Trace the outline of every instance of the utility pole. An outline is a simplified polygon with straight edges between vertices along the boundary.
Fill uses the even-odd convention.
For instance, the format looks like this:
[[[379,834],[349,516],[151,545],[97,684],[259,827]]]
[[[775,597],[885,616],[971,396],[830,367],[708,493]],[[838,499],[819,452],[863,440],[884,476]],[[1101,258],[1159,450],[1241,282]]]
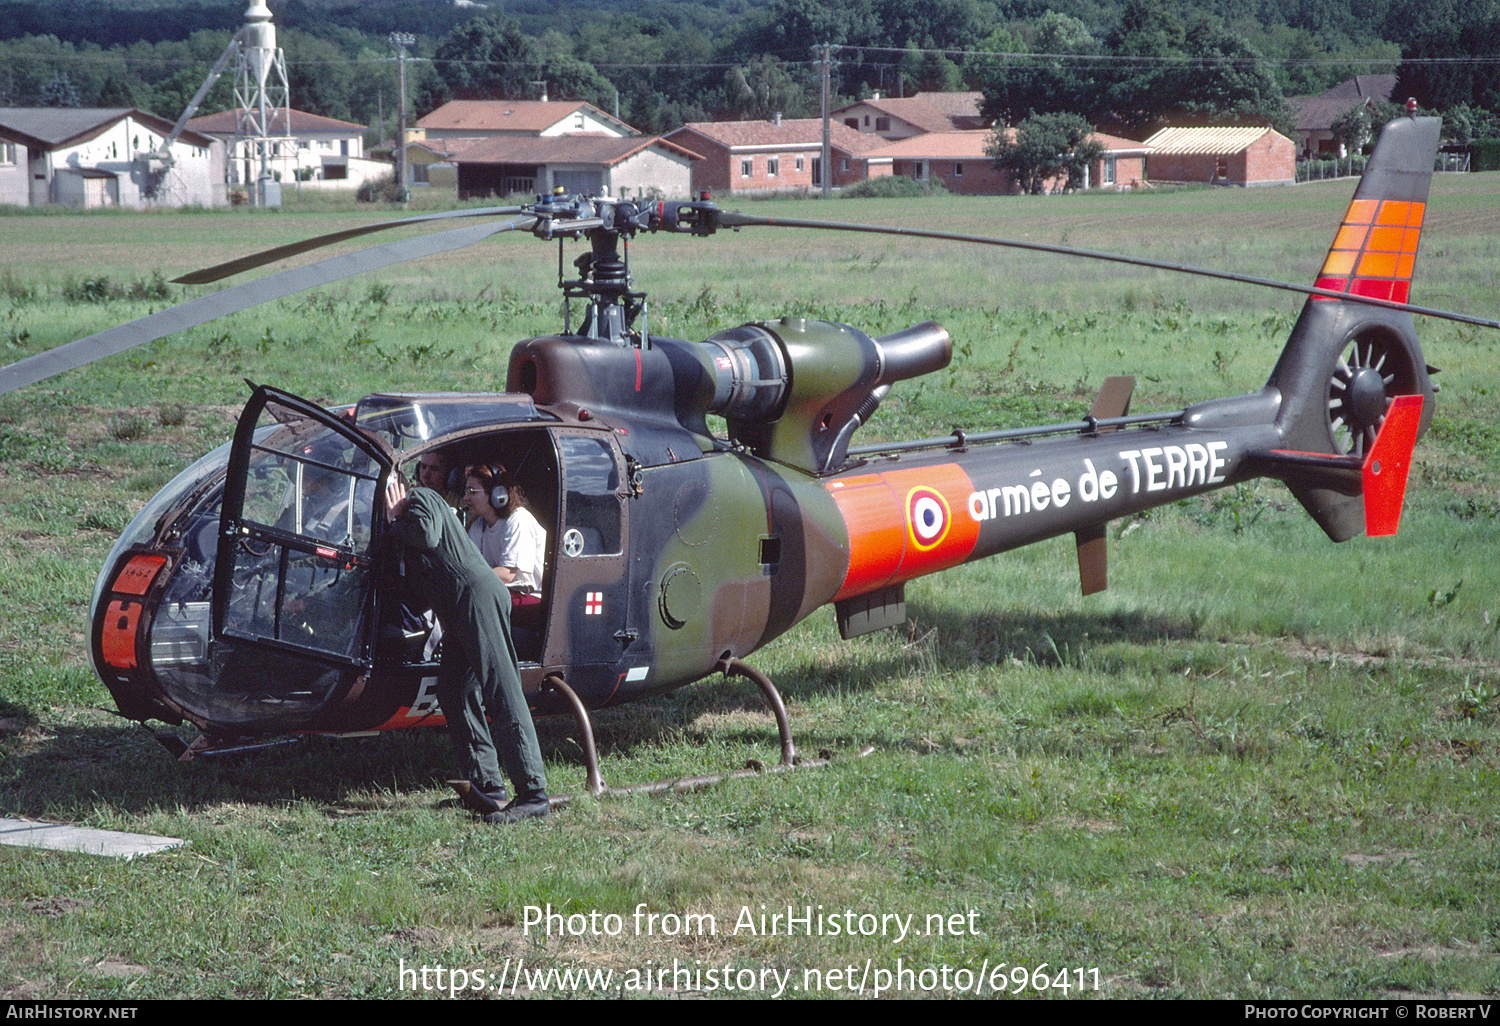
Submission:
[[[822,55],[821,96],[822,131],[821,158],[821,196],[827,200],[831,194],[831,177],[832,173],[831,158],[830,95],[831,61],[831,45],[826,43],[821,45]]]
[[[398,128],[396,144],[397,151],[396,174],[397,194],[404,207],[409,201],[409,171],[406,146],[407,122],[407,91],[405,65],[407,48],[415,45],[415,35],[408,33],[392,32],[389,37],[390,43],[397,51],[399,103]]]

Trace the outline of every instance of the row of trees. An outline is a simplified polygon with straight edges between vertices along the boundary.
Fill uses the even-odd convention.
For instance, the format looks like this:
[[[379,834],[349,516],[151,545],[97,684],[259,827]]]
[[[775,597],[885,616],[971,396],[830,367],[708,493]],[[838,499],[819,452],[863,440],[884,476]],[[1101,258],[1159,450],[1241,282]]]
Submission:
[[[1290,129],[1284,96],[1320,90],[1353,74],[1401,69],[1402,88],[1435,109],[1465,106],[1473,123],[1500,108],[1500,71],[1478,60],[1500,26],[1498,0],[1124,0],[739,0],[578,0],[564,9],[543,0],[510,0],[507,9],[526,20],[444,5],[374,0],[346,7],[306,0],[272,0],[296,107],[391,130],[397,98],[392,52],[380,27],[418,32],[418,63],[409,66],[410,94],[418,115],[454,97],[535,97],[544,82],[551,97],[587,100],[648,131],[661,132],[693,120],[815,115],[820,101],[820,74],[811,43],[834,43],[833,90],[841,103],[879,90],[887,94],[968,88],[984,91],[986,114],[1013,125],[1034,114],[1069,112],[1117,134],[1141,136],[1165,121],[1262,123]],[[0,1],[0,78],[0,104],[135,105],[171,117],[183,108],[243,15],[243,0],[194,0],[169,17],[101,0]],[[1400,64],[1403,49],[1412,56],[1475,55],[1475,64]],[[171,37],[171,25],[201,26],[218,16],[223,26]],[[204,108],[230,103],[227,78]]]

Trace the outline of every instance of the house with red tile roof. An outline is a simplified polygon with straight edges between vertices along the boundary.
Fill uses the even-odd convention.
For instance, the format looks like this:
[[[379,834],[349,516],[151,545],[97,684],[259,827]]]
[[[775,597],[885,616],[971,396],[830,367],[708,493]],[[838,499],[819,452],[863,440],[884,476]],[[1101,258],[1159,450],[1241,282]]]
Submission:
[[[692,166],[701,159],[692,149],[659,137],[649,137],[589,103],[578,101],[458,100],[446,104],[419,120],[406,150],[414,185],[429,184],[436,188],[456,188],[459,198],[546,194],[560,188],[569,193],[608,194],[623,199],[644,197],[687,198],[691,192]]]
[[[660,198],[689,199],[694,164],[701,159],[698,154],[668,139],[640,135],[621,137],[591,134],[538,137],[516,136],[473,140],[451,155],[459,198],[477,198],[518,194],[543,195],[558,189],[570,194],[609,195],[621,199]]]
[[[642,135],[638,130],[589,103],[580,101],[456,100],[445,104],[418,120],[412,138],[432,140],[459,138],[485,138],[504,135],[540,137],[580,134],[597,134],[617,137]]]
[[[787,119],[778,117],[768,121],[710,122],[689,123],[664,137],[701,155],[703,160],[694,166],[693,193],[709,190],[716,194],[794,192],[821,188],[822,119]],[[863,153],[880,145],[882,141],[835,122],[830,125],[832,173],[830,185],[839,187],[868,177]]]
[[[981,129],[988,127],[980,112],[983,96],[980,92],[931,92],[903,98],[883,98],[878,95],[832,111],[831,118],[855,130],[893,140],[929,133],[946,133]]]
[[[992,131],[935,132],[905,138],[879,146],[863,154],[871,177],[886,173],[926,182],[939,179],[950,192],[971,195],[995,195],[1016,192],[1017,186],[1009,172],[995,167],[992,151],[995,135]],[[1145,178],[1146,149],[1143,144],[1095,132],[1092,138],[1103,146],[1103,151],[1086,171],[1084,188],[1124,189],[1137,185]]]
[[[905,137],[892,142],[884,142],[864,154],[873,178],[886,173],[923,182],[938,180],[951,192],[963,194],[991,195],[1014,192],[1014,183],[1009,172],[996,168],[990,152],[995,133],[983,130],[966,131],[937,131]]]

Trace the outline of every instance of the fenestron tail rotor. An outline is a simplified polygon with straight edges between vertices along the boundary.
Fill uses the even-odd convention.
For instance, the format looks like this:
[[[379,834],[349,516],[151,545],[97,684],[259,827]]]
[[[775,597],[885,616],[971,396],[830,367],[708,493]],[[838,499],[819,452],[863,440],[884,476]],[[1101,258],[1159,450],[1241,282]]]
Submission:
[[[1338,452],[1361,458],[1368,454],[1393,397],[1418,392],[1417,376],[1405,348],[1397,339],[1372,330],[1354,337],[1337,362],[1328,382],[1327,405],[1330,436]]]
[[[505,231],[531,229],[537,218],[525,215],[502,223],[469,226],[378,246],[277,273],[205,296],[106,330],[0,368],[0,395],[225,315],[378,268],[464,248]]]

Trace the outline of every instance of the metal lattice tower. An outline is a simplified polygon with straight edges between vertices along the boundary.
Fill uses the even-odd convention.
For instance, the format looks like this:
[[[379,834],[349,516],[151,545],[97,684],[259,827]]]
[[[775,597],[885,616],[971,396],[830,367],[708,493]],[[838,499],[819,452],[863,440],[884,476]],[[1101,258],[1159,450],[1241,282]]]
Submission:
[[[280,185],[275,179],[270,165],[284,146],[291,147],[289,93],[284,53],[276,44],[276,36],[271,13],[263,0],[251,0],[244,15],[245,25],[237,37],[239,44],[235,60],[234,106],[237,112],[237,134],[232,151],[233,159],[242,165],[246,185],[254,178],[252,201],[258,207],[280,207]]]

